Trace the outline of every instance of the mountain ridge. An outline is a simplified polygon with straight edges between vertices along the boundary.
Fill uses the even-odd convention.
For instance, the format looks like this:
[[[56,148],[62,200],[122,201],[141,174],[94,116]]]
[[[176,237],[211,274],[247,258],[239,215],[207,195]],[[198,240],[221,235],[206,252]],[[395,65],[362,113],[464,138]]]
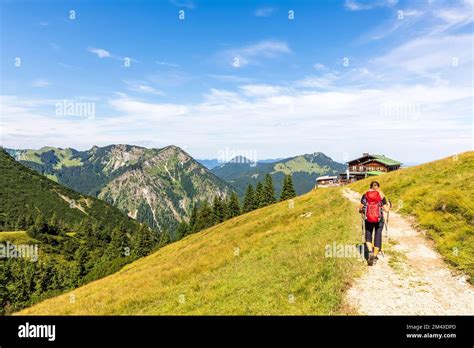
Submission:
[[[335,175],[346,170],[347,166],[332,160],[330,157],[321,152],[315,152],[286,158],[275,162],[262,162],[240,163],[228,162],[211,169],[214,174],[230,183],[240,195],[243,195],[249,183],[254,186],[263,179],[266,174],[270,174],[273,178],[276,192],[280,192],[282,187],[284,176],[288,174],[292,176],[292,180],[297,194],[300,195],[308,192],[315,187],[316,177],[324,175]]]
[[[82,151],[49,147],[43,147],[39,150],[21,150],[7,149],[19,162],[62,184],[79,192],[100,198],[116,206],[126,214],[142,222],[159,231],[167,230],[172,231],[183,220],[189,219],[193,205],[205,200],[210,201],[217,195],[225,197],[232,191],[232,187],[196,161],[186,152],[177,146],[171,145],[158,149],[125,144],[113,144],[103,147],[93,146],[90,150]],[[144,185],[143,191],[137,185]]]

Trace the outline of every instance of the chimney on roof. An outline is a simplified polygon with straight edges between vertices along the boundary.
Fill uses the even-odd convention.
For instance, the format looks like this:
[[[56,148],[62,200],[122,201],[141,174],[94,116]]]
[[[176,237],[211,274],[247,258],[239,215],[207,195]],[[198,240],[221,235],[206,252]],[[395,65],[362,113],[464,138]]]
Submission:
[[[363,155],[363,156],[367,156],[370,154],[368,152],[364,152]]]

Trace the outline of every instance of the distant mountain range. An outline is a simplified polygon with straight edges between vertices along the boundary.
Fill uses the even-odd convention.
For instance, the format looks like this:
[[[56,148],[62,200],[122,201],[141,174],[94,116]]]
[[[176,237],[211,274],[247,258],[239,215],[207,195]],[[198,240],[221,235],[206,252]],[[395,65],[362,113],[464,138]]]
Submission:
[[[216,159],[197,159],[196,161],[203,165],[204,166],[208,169],[210,170],[217,166],[221,164],[221,161],[220,161]]]
[[[55,181],[78,192],[96,197],[113,205],[129,216],[148,225],[158,231],[166,230],[173,231],[182,220],[189,220],[193,205],[201,201],[211,201],[216,195],[227,197],[233,189],[242,197],[249,184],[256,185],[267,173],[272,176],[277,196],[280,192],[285,174],[291,174],[296,193],[303,194],[314,188],[316,178],[321,175],[336,174],[345,170],[346,166],[319,152],[282,159],[253,162],[244,157],[239,156],[224,164],[220,163],[211,170],[207,169],[219,162],[218,159],[197,161],[179,147],[169,146],[159,149],[151,149],[129,145],[112,145],[103,147],[94,146],[90,150],[80,151],[69,148],[44,147],[38,150],[25,150],[5,149],[8,153],[21,163]]]
[[[248,184],[256,185],[260,181],[269,173],[272,177],[276,192],[280,192],[285,174],[291,174],[296,193],[299,195],[308,192],[314,188],[316,178],[323,175],[335,175],[346,170],[347,166],[332,160],[331,158],[320,152],[302,155],[288,158],[269,163],[259,162],[253,162],[243,157],[237,157],[227,163],[217,166],[211,170],[214,174],[231,184],[240,196],[244,193]]]
[[[164,229],[173,230],[181,220],[189,218],[193,206],[196,202],[213,199],[216,194],[225,197],[231,192],[232,187],[217,177],[177,146],[170,146],[160,149],[148,149],[136,146],[124,145],[111,145],[104,147],[94,147],[86,151],[79,151],[68,148],[64,149],[51,147],[44,147],[38,150],[7,150],[16,160],[55,181],[78,192],[95,196],[115,206],[129,216],[141,222],[145,222],[151,227],[159,231]]]
[[[211,170],[216,167],[225,163],[228,163],[217,159],[196,159],[196,161],[200,163],[206,167],[207,168]],[[279,159],[270,159],[258,160],[259,163],[273,163],[282,160],[282,158],[277,158]]]

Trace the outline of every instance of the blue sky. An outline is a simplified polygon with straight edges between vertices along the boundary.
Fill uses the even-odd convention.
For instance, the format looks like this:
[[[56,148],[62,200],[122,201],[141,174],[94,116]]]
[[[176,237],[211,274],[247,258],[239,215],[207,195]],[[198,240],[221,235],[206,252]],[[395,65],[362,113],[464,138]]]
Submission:
[[[17,148],[38,148],[47,145],[82,149],[114,143],[126,143],[152,147],[176,144],[198,158],[216,158],[220,152],[252,151],[259,158],[281,157],[321,151],[340,161],[356,157],[362,152],[382,153],[405,162],[422,162],[473,149],[473,1],[400,0],[294,1],[211,1],[188,0],[156,1],[5,1],[1,2],[1,142],[3,146]],[[73,108],[68,114],[61,106]]]

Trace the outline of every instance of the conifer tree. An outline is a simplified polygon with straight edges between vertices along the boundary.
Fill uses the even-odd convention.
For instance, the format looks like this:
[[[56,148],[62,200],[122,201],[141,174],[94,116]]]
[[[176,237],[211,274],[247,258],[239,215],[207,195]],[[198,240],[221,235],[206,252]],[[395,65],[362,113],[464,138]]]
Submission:
[[[135,233],[133,237],[132,244],[133,250],[136,256],[142,257],[150,253],[157,242],[157,237],[153,231],[146,225],[141,225]]]
[[[161,247],[171,243],[172,239],[170,234],[168,230],[164,229],[164,230],[160,232],[158,240],[158,245]]]
[[[262,206],[266,206],[272,204],[276,202],[275,195],[275,191],[273,185],[272,176],[271,178],[270,174],[266,174],[264,182],[263,194],[263,198],[262,200],[264,205]]]
[[[255,197],[254,201],[257,208],[263,207],[265,206],[264,197],[264,187],[262,183],[263,182],[258,182],[257,187],[256,185]]]
[[[240,215],[240,207],[238,198],[236,193],[234,192],[232,192],[228,201],[227,208],[227,217],[230,218]]]
[[[257,208],[258,204],[256,204],[255,192],[252,185],[250,184],[249,184],[246,191],[243,205],[242,210],[244,213],[249,212]]]
[[[280,201],[282,201],[296,197],[296,194],[293,185],[291,175],[285,175],[282,189],[280,197]]]
[[[204,201],[200,207],[199,208],[194,232],[196,232],[212,226],[213,224],[213,212],[211,207],[207,201]]]
[[[33,237],[37,237],[40,234],[47,233],[48,231],[48,226],[42,214],[41,213],[36,216],[34,224],[28,230],[28,234]]]
[[[193,207],[193,208],[190,219],[187,233],[192,233],[196,231],[196,226],[199,210],[198,212],[198,207],[196,203],[195,203]]]
[[[176,230],[176,237],[178,240],[181,239],[186,236],[189,232],[189,227],[185,220],[181,221]]]
[[[124,256],[129,256],[130,249],[129,240],[127,236],[126,231],[120,226],[116,226],[112,231],[111,237],[111,241],[108,246],[110,253],[110,255],[123,257]]]
[[[216,224],[223,222],[225,218],[225,210],[224,203],[221,197],[217,195],[214,198],[212,210],[213,210],[213,223]]]

